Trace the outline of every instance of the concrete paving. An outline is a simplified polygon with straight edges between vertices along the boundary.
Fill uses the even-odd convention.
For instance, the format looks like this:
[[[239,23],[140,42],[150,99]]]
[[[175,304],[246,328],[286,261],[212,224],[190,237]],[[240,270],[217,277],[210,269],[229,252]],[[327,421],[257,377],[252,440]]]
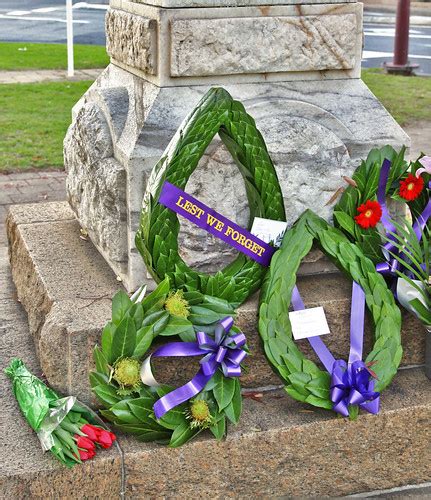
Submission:
[[[32,83],[37,83],[55,81],[65,81],[63,80],[72,81],[95,80],[104,69],[98,68],[96,69],[76,70],[73,77],[67,77],[67,70],[27,70],[5,71],[0,71],[0,84]]]

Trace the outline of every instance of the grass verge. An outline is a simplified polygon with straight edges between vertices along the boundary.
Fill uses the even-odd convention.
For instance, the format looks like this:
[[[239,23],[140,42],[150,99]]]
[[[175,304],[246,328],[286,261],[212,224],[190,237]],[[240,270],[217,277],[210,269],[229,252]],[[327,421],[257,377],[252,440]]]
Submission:
[[[0,70],[18,70],[41,69],[67,69],[67,53],[66,44],[57,44],[0,42]],[[74,60],[76,69],[103,68],[109,64],[109,59],[104,46],[86,45],[80,45],[78,44],[74,46]]]
[[[390,113],[401,126],[420,120],[431,120],[430,116],[431,102],[431,77],[409,77],[390,75],[385,74],[383,70],[377,69],[366,69],[362,71],[362,79]]]
[[[81,82],[51,82],[36,84],[20,84],[0,85],[0,171],[11,171],[35,168],[63,168],[62,144],[67,128],[71,121],[71,109],[91,84],[90,80]],[[368,69],[363,71],[362,76],[365,82],[399,123],[403,125],[420,120],[429,120],[429,111],[431,107],[431,78],[419,77],[399,77],[386,75],[379,70]]]
[[[63,168],[63,151],[62,142],[71,120],[71,109],[92,83],[90,80],[79,82],[55,82],[35,84],[10,84],[0,85],[0,171],[4,172],[37,168]]]

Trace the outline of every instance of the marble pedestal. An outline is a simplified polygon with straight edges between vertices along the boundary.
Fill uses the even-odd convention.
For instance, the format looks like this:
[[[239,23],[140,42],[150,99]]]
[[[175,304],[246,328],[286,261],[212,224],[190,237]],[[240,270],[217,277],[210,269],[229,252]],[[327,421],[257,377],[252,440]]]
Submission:
[[[284,196],[288,222],[292,224],[307,207],[330,219],[331,206],[326,203],[343,183],[342,175],[348,175],[372,147],[409,145],[410,140],[360,79],[362,36],[362,5],[356,2],[295,4],[273,0],[269,6],[262,2],[229,2],[229,8],[224,1],[151,0],[144,3],[112,0],[106,19],[107,47],[112,62],[73,109],[73,121],[65,139],[64,148],[69,202],[81,225],[129,291],[144,282],[152,284],[133,242],[148,174],[162,154],[183,120],[211,86],[221,85],[244,104],[262,132],[277,170]],[[241,225],[247,225],[248,209],[242,177],[225,149],[216,137],[186,187],[190,193]],[[233,257],[233,250],[185,221],[181,221],[181,250],[186,262],[207,272],[217,270]]]

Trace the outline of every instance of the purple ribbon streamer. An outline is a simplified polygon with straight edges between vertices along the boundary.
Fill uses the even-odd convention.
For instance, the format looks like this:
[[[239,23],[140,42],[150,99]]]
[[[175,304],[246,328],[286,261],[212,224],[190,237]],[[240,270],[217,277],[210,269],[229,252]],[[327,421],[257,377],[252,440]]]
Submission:
[[[163,205],[182,216],[213,235],[221,239],[239,251],[243,253],[263,266],[268,266],[276,249],[251,233],[228,219],[171,183],[165,181],[159,199],[159,203]]]
[[[386,233],[385,236],[392,241],[397,241],[394,235],[396,228],[391,221],[391,218],[386,206],[386,196],[387,186],[391,165],[391,160],[385,159],[381,168],[379,179],[377,195],[377,199],[382,208],[382,217],[381,221]],[[402,270],[400,262],[396,258],[391,256],[389,252],[400,257],[406,254],[399,251],[395,245],[389,241],[382,247],[388,252],[387,261],[376,264],[376,270],[384,276],[392,277],[394,281],[392,288],[395,295],[396,286],[396,282],[398,278],[396,272]],[[419,242],[421,240],[424,228],[431,214],[431,198],[427,204],[424,210],[418,217],[413,225],[413,229]],[[406,274],[412,278],[412,273],[406,270]],[[431,182],[428,187],[431,189]]]
[[[154,412],[157,419],[161,418],[168,411],[195,396],[202,391],[207,383],[214,375],[220,366],[225,377],[239,377],[241,373],[241,363],[248,354],[242,348],[246,342],[246,336],[242,333],[230,335],[229,332],[234,322],[232,317],[227,317],[220,321],[215,330],[214,340],[204,332],[196,332],[196,342],[174,342],[161,346],[153,353],[151,357],[167,357],[204,356],[200,361],[201,367],[191,381],[163,396],[153,406]]]
[[[343,360],[336,360],[332,354],[319,336],[307,338],[310,344],[327,371],[331,374],[330,395],[334,410],[345,417],[349,416],[348,405],[358,405],[365,410],[373,414],[377,414],[379,410],[379,403],[380,393],[374,391],[374,381],[368,368],[362,360],[364,327],[365,295],[359,284],[353,281],[350,326],[350,350],[348,364]],[[291,302],[294,310],[306,309],[296,285],[293,289]]]

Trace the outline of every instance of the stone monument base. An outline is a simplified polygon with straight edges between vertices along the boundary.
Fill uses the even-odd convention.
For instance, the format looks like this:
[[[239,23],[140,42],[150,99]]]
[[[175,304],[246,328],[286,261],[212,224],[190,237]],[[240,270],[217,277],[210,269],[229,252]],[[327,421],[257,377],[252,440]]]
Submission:
[[[110,64],[74,108],[73,121],[65,139],[64,148],[69,203],[94,244],[130,292],[145,282],[154,287],[134,243],[134,239],[139,223],[143,195],[149,174],[183,121],[211,86],[199,85],[159,87],[126,70]],[[305,81],[238,83],[233,76],[222,85],[234,98],[240,100],[254,119],[265,140],[278,175],[284,198],[287,223],[292,224],[307,207],[327,219],[331,218],[333,204],[327,203],[338,189],[347,186],[341,176],[349,175],[372,148],[388,144],[398,149],[410,143],[409,138],[360,79],[326,79],[323,72],[320,80]],[[243,179],[226,149],[216,136],[187,185],[187,192],[242,226],[247,226],[248,208]],[[183,259],[190,265],[210,273],[233,259],[234,250],[188,221],[181,220],[180,247]]]
[[[19,205],[11,207],[7,222],[12,272],[19,299],[27,312],[30,330],[43,373],[51,386],[61,392],[74,395],[86,403],[96,404],[89,387],[89,373],[93,368],[92,349],[100,340],[101,330],[111,316],[111,297],[122,286],[89,239],[82,236],[79,225],[67,203],[52,202],[32,205]],[[336,358],[347,358],[350,342],[348,330],[350,311],[351,282],[340,273],[335,271],[324,274],[299,276],[298,285],[307,307],[324,306],[331,332],[324,340]],[[237,324],[246,334],[251,355],[246,361],[246,370],[240,381],[245,389],[268,388],[280,385],[280,379],[273,373],[264,356],[257,330],[257,317],[258,297],[256,294],[238,309]],[[405,313],[402,335],[404,353],[401,365],[415,365],[424,363],[424,330],[414,317]],[[198,362],[188,360],[154,360],[155,372],[160,381],[174,385],[185,383],[198,371]],[[298,342],[308,357],[317,361],[307,340]],[[372,346],[370,328],[367,324],[364,352],[368,352]]]

